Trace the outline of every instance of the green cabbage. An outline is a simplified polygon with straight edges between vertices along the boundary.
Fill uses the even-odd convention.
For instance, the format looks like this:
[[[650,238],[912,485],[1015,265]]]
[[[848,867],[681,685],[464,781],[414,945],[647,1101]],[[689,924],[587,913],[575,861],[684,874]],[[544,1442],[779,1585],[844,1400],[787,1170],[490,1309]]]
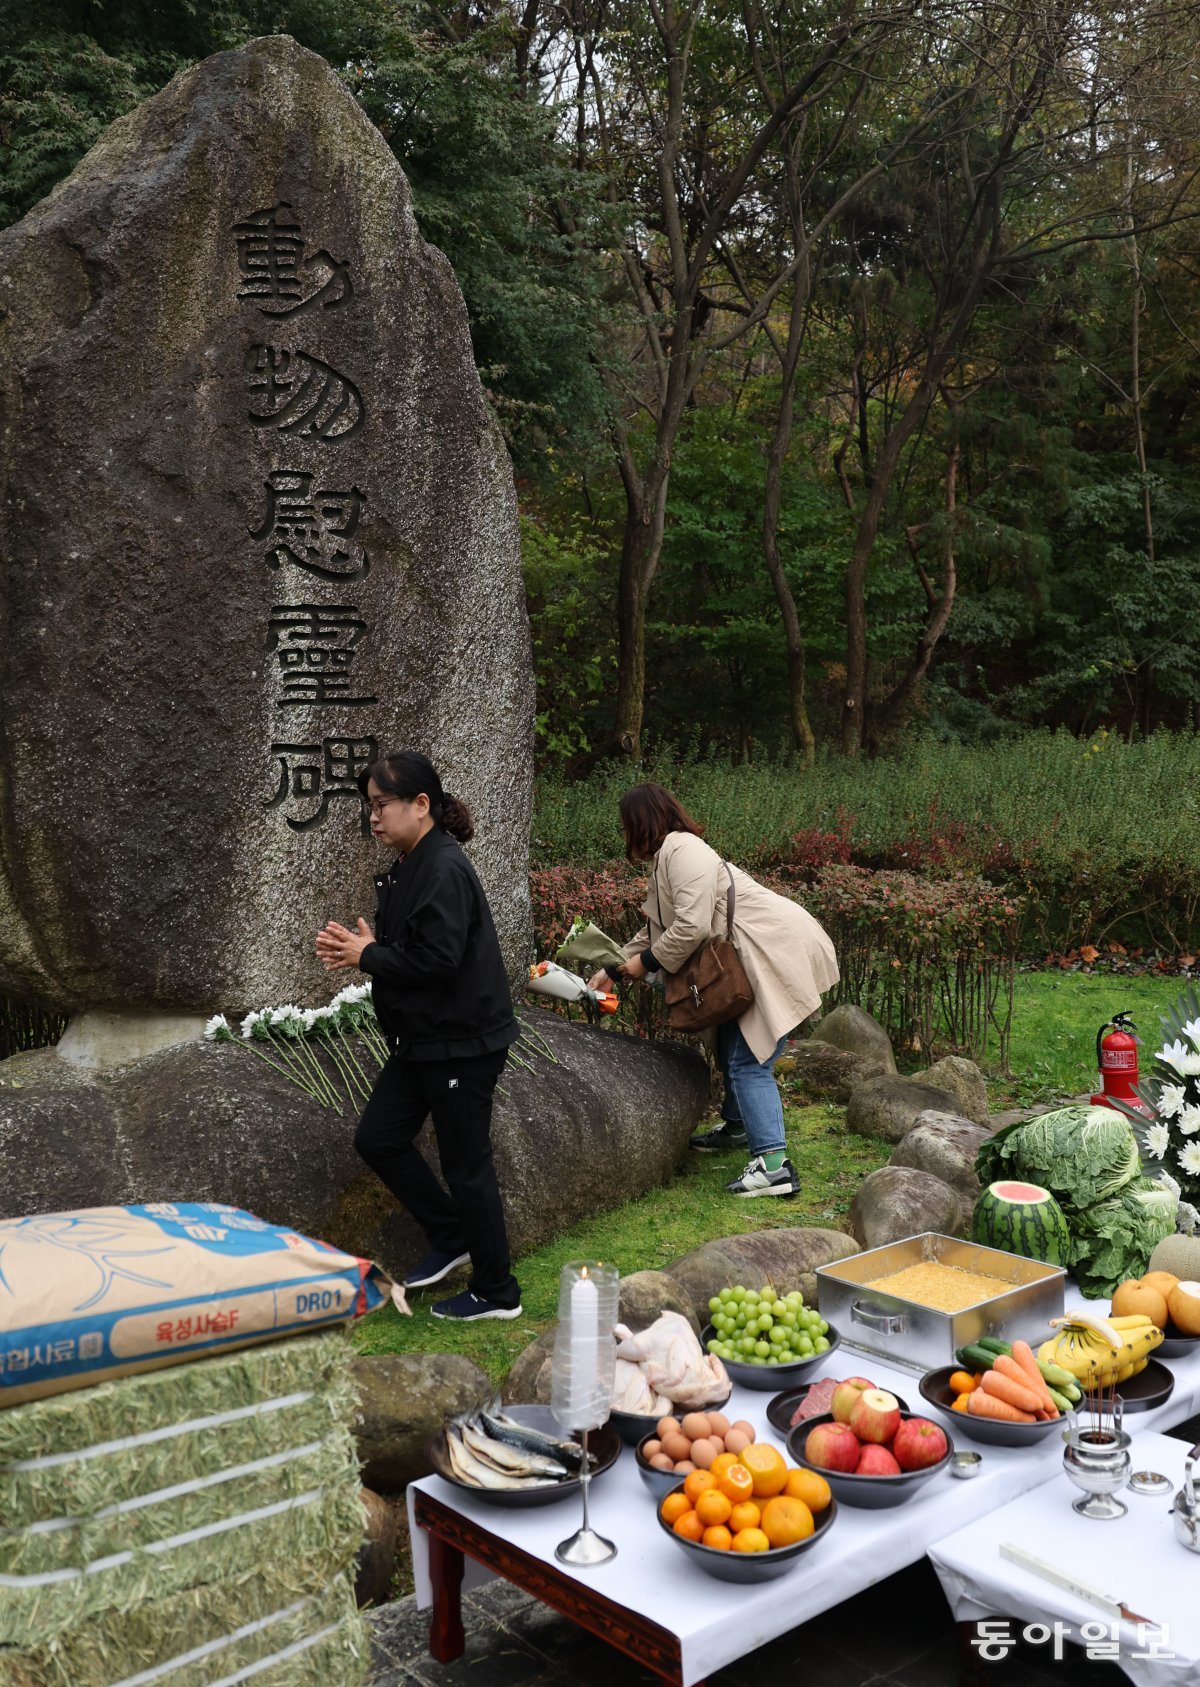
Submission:
[[[1142,1276],[1149,1266],[1150,1256],[1157,1244],[1175,1231],[1178,1198],[1170,1189],[1141,1176],[1123,1187],[1118,1195],[1076,1213],[1068,1220],[1072,1235],[1071,1267],[1083,1293],[1090,1298],[1112,1295],[1121,1282]]]
[[[1071,1217],[1113,1197],[1141,1173],[1138,1144],[1129,1123],[1112,1109],[1074,1104],[1003,1129],[983,1144],[976,1158],[976,1171],[982,1186],[1007,1177],[1033,1182],[1048,1189],[1058,1200],[1073,1227]]]

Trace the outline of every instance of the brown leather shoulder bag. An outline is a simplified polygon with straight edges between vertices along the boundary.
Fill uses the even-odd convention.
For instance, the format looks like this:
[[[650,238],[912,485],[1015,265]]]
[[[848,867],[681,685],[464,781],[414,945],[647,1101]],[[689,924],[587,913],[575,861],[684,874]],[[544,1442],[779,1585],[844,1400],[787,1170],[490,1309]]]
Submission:
[[[708,937],[674,974],[665,974],[665,992],[670,1028],[683,1032],[700,1032],[739,1017],[753,1005],[754,994],[733,942],[735,890],[732,872],[727,861],[724,865],[729,878],[726,936]]]

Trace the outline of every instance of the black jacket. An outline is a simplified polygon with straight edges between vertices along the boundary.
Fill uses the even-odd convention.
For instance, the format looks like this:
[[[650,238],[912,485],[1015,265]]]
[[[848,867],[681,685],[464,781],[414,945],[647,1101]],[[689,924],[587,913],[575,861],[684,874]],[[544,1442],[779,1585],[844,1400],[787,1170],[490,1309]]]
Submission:
[[[389,872],[377,878],[376,940],[361,953],[360,968],[371,976],[374,1008],[390,1049],[411,1060],[447,1060],[493,1053],[510,1045],[518,1035],[507,978],[490,909],[475,870],[457,842],[437,826],[405,857],[397,860]]]

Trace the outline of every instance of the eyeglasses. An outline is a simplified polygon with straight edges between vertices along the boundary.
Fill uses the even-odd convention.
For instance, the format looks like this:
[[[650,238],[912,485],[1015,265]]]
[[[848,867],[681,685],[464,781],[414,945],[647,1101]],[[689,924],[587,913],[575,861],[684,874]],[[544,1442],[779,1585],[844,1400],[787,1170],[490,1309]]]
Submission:
[[[373,817],[379,817],[384,807],[393,802],[406,800],[394,795],[369,799],[363,799],[363,806]]]

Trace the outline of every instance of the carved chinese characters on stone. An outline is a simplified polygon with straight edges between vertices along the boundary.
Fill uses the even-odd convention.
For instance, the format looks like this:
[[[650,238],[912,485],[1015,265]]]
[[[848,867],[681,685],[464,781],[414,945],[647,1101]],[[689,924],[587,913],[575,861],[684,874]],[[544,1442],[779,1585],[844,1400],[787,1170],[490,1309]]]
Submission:
[[[267,808],[280,808],[291,802],[304,805],[317,800],[317,808],[298,818],[285,814],[286,822],[294,831],[305,832],[318,826],[325,820],[331,801],[346,797],[361,806],[356,778],[377,758],[378,748],[375,738],[327,737],[321,741],[304,744],[277,742],[271,744],[271,754],[280,763],[277,789]],[[362,820],[363,834],[368,835],[365,814]]]
[[[275,605],[270,615],[267,648],[276,655],[281,678],[281,694],[276,708],[325,706],[360,707],[377,702],[375,696],[351,695],[351,673],[358,641],[367,628],[352,605]]]
[[[286,318],[314,309],[338,309],[354,296],[348,265],[337,261],[323,248],[306,258],[302,229],[289,203],[283,202],[256,212],[234,227],[242,285],[237,298],[253,300],[266,317]]]
[[[254,539],[268,541],[264,560],[275,569],[290,563],[327,580],[367,575],[371,566],[366,552],[352,542],[367,496],[356,487],[345,489],[313,488],[314,474],[304,471],[275,470],[264,483],[266,509],[262,522],[248,530]]]
[[[245,353],[245,365],[251,397],[250,422],[258,428],[273,427],[284,433],[327,440],[348,439],[359,431],[365,418],[362,397],[353,382],[326,363],[306,353],[268,344],[253,344]]]

